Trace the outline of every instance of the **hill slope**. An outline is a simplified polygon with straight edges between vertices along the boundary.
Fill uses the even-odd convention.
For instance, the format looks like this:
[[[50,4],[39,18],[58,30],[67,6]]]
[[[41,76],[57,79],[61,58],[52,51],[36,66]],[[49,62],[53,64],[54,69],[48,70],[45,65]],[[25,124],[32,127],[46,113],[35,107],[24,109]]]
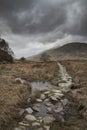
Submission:
[[[43,53],[32,57],[28,58],[29,60],[40,61],[44,61],[53,60],[51,61],[61,60],[74,59],[87,58],[87,44],[85,43],[69,43],[60,47],[56,48],[46,51]]]

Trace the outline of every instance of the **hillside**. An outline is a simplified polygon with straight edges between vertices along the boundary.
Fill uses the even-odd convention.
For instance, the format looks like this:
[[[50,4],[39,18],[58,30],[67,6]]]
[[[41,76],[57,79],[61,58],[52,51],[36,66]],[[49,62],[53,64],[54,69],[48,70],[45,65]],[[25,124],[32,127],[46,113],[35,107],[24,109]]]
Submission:
[[[74,59],[87,58],[87,44],[85,43],[69,43],[67,44],[66,44],[60,47],[56,48],[46,51],[45,52],[38,55],[27,58],[30,60],[41,61],[46,61],[51,60],[52,61],[61,60]]]

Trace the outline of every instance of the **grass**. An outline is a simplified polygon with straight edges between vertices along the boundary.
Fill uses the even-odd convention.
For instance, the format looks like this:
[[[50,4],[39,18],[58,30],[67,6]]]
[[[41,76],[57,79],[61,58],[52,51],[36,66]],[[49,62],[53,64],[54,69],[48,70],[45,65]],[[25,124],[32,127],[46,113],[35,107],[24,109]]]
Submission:
[[[59,69],[56,62],[25,62],[16,61],[15,63],[11,64],[0,64],[0,129],[3,130],[12,130],[12,127],[9,123],[14,125],[17,122],[14,122],[20,119],[20,118],[18,114],[21,106],[23,106],[24,103],[25,105],[28,97],[29,97],[30,85],[28,84],[19,84],[15,82],[15,78],[19,77],[27,81],[31,81],[29,82],[36,81],[49,81],[55,85],[58,85],[58,83],[60,79],[59,72],[58,74]],[[87,60],[72,60],[74,61],[69,60],[67,61],[61,61],[62,64],[65,65],[70,75],[72,76],[75,83],[80,85],[79,87],[82,91],[82,96],[81,94],[80,102],[84,104],[86,107],[87,109]],[[51,130],[86,130],[87,128],[86,121],[82,119],[74,118],[73,120],[72,117],[64,127],[62,127],[58,125],[58,121],[56,124],[53,124],[54,129]],[[35,96],[33,101],[37,98]],[[80,127],[81,126],[81,129],[77,129]],[[8,125],[8,129],[6,129],[7,127]],[[81,122],[82,120],[82,124]],[[80,126],[79,125],[80,123]]]

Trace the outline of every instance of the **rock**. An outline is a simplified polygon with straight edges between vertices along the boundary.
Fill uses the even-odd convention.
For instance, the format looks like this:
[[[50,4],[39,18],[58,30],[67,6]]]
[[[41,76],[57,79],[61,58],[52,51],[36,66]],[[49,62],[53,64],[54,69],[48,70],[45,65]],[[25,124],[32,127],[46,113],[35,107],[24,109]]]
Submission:
[[[29,114],[25,116],[25,119],[28,121],[36,121],[36,117],[32,115],[29,115]]]
[[[23,130],[20,128],[14,128],[14,130]]]
[[[55,114],[56,113],[58,113],[64,110],[63,109],[62,107],[58,107],[54,109]]]
[[[51,107],[47,107],[47,111],[48,113],[52,113],[52,108]]]
[[[32,123],[32,126],[40,126],[40,123],[36,122]]]
[[[16,78],[15,81],[19,83],[24,84],[25,82],[25,80],[23,80],[20,78]]]
[[[22,126],[29,127],[31,125],[27,124],[23,123],[24,122],[19,122],[19,125]]]
[[[47,97],[43,94],[42,93],[40,98],[43,100]]]
[[[45,102],[45,104],[48,108],[49,107],[53,106],[53,104],[49,102]]]
[[[41,128],[35,129],[38,130],[43,130],[42,126]]]
[[[53,89],[52,92],[57,93],[62,93],[61,90]]]
[[[53,107],[53,111],[54,113],[58,113],[62,111],[63,111],[63,106],[60,102],[54,109]]]
[[[37,102],[42,102],[42,100],[40,99],[36,99]]]
[[[53,96],[51,96],[50,99],[54,101],[58,101],[56,100],[58,99]]]
[[[71,88],[72,84],[72,82],[68,82],[66,83],[59,83],[59,87],[64,88]]]
[[[49,98],[48,98],[43,101],[48,102],[49,102]]]
[[[34,111],[30,108],[26,108],[25,110],[28,114],[32,114],[33,112]]]
[[[52,116],[45,116],[43,119],[43,123],[46,125],[48,125],[54,121],[56,119]]]
[[[43,93],[46,95],[50,94],[50,91],[47,91]]]
[[[22,129],[22,130],[26,130],[26,127],[21,125],[21,126],[18,127]]]
[[[40,108],[41,104],[37,103],[33,105],[33,110],[39,112],[40,110]]]
[[[65,99],[61,100],[61,101],[64,107],[65,106],[68,104],[68,101],[69,103],[68,99]]]
[[[45,130],[50,130],[50,126],[44,126]]]

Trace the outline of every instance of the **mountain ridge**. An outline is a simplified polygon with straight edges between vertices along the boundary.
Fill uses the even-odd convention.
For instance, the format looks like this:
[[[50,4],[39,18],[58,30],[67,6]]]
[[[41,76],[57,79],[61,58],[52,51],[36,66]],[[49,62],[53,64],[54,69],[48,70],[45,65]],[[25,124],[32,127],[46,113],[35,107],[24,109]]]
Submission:
[[[42,53],[28,58],[28,60],[37,61],[49,61],[50,59],[50,61],[65,60],[74,59],[87,58],[87,43],[73,42],[71,43],[64,44],[63,46],[62,46],[47,50],[48,51],[42,52]]]

